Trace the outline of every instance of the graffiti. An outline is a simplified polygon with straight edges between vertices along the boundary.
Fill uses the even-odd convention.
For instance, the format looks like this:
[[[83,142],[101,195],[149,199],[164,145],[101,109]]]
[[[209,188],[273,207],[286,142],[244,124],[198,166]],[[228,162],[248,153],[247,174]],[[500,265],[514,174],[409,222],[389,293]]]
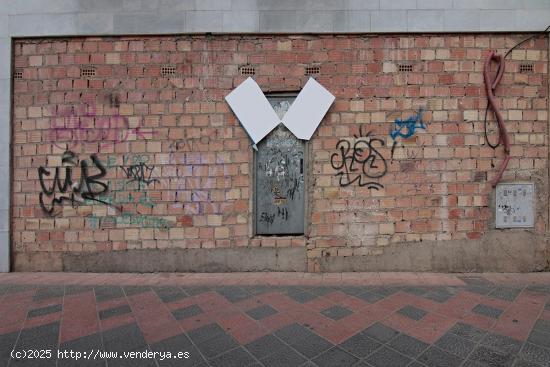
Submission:
[[[355,136],[355,143],[343,139],[337,142],[336,149],[338,152],[331,155],[331,162],[332,168],[338,171],[335,176],[340,176],[339,181],[340,186],[345,187],[357,182],[359,186],[367,186],[367,188],[377,190],[384,187],[381,184],[371,180],[383,177],[387,171],[387,162],[378,150],[385,145],[384,141],[370,136],[371,132],[364,135],[361,127],[359,136]]]
[[[268,225],[272,225],[274,222],[275,218],[279,218],[282,220],[287,221],[289,217],[289,213],[287,208],[281,208],[277,207],[277,213],[274,213],[262,212],[260,216],[260,222],[264,222]]]
[[[275,218],[275,214],[269,214],[265,212],[262,212],[260,216],[260,222],[264,222],[268,224],[269,225],[273,224],[273,222]]]
[[[45,178],[51,176],[51,172],[47,169],[43,167],[38,168],[39,179],[42,191],[39,195],[39,202],[43,211],[49,215],[53,215],[56,204],[61,206],[64,201],[69,201],[74,208],[78,204],[83,204],[87,201],[98,202],[107,205],[111,205],[107,202],[101,200],[100,196],[108,191],[108,185],[100,180],[106,175],[107,171],[95,154],[89,156],[92,162],[99,173],[92,175],[89,174],[89,166],[87,160],[79,161],[75,153],[71,151],[65,151],[62,156],[61,167],[56,167],[51,187],[46,186]],[[80,164],[80,179],[73,180],[73,170]],[[45,202],[46,197],[50,199],[49,207]],[[61,173],[64,169],[64,179],[61,178]],[[63,194],[62,196],[56,197],[56,193]]]
[[[281,190],[277,187],[273,187],[271,191],[273,194],[274,204],[278,206],[286,203],[287,202],[287,198],[282,195]]]
[[[131,128],[127,117],[118,114],[110,116],[98,116],[96,110],[95,104],[88,105],[86,104],[75,108],[74,106],[64,111],[52,119],[52,124],[48,138],[55,146],[61,149],[69,149],[74,147],[80,142],[99,142],[101,147],[105,147],[110,145],[128,141],[133,134],[137,138],[146,139],[147,136],[153,136],[155,131],[143,130],[143,120],[139,120],[139,126]]]
[[[127,213],[123,213],[118,216],[107,216],[103,217],[93,216],[88,216],[91,229],[96,229],[100,227],[108,227],[137,226],[143,228],[148,228],[167,229],[173,226],[172,222],[168,221],[165,218],[147,215]]]
[[[391,152],[391,156],[393,160],[395,150],[397,143],[397,138],[401,138],[406,139],[412,137],[415,133],[417,129],[426,129],[422,117],[423,110],[424,109],[420,108],[417,114],[406,119],[407,120],[396,119],[393,124],[390,133],[390,135],[393,141]]]
[[[160,181],[155,178],[151,178],[154,168],[153,166],[149,166],[144,163],[137,164],[131,165],[127,167],[121,166],[120,167],[124,172],[129,180],[128,182],[138,182],[138,190],[142,189],[142,184],[148,186],[152,183]]]
[[[102,202],[107,204],[110,206],[120,207],[121,205],[130,204],[139,204],[148,207],[153,208],[154,204],[149,195],[146,191],[144,191],[139,193],[139,195],[133,194],[131,192],[124,196],[117,195],[117,199],[111,195],[102,195],[98,197]],[[85,200],[84,203],[86,205],[93,205],[94,202],[91,200]],[[113,183],[109,182],[109,187],[116,187]]]

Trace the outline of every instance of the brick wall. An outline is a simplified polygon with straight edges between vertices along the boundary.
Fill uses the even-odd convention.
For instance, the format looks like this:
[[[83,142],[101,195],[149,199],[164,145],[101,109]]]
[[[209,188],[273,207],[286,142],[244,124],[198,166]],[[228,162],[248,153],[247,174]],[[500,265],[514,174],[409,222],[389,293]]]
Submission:
[[[485,141],[483,119],[486,102],[482,73],[484,59],[490,49],[503,54],[526,35],[483,35],[331,36],[210,36],[85,38],[16,40],[14,46],[15,73],[20,75],[14,80],[12,212],[13,246],[16,268],[35,268],[27,254],[101,253],[127,250],[298,247],[307,251],[308,271],[321,271],[320,259],[331,257],[381,256],[392,244],[432,241],[479,240],[495,229],[491,181],[503,158],[503,148],[492,149]],[[303,237],[253,237],[252,170],[253,153],[249,139],[223,98],[246,77],[239,74],[239,65],[255,66],[255,79],[264,91],[297,91],[307,82],[306,66],[321,66],[317,78],[337,99],[308,145],[310,151],[307,232]],[[503,181],[534,181],[537,186],[537,209],[533,234],[545,234],[548,224],[548,39],[541,35],[511,53],[496,95],[510,135],[511,157]],[[491,113],[489,141],[497,139]],[[533,72],[520,72],[520,64],[533,65]],[[409,127],[396,130],[395,121]]]

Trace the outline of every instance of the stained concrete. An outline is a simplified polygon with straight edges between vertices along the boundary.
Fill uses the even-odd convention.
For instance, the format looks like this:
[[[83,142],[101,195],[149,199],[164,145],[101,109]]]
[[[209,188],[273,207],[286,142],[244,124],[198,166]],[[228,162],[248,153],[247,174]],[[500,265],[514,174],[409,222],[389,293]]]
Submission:
[[[384,247],[384,253],[380,255],[357,256],[351,257],[324,257],[319,260],[321,272],[366,271],[421,271],[444,272],[528,272],[550,270],[550,247],[548,238],[528,231],[518,230],[507,230],[505,231],[492,231],[480,239],[474,240],[469,239],[448,241],[438,241],[392,244]]]
[[[74,253],[69,254],[37,252],[33,253],[17,253],[15,257],[14,271],[61,271],[84,272],[223,272],[246,271],[306,271],[306,248],[290,248],[249,248],[227,249],[193,249],[139,250],[116,251],[101,253]]]

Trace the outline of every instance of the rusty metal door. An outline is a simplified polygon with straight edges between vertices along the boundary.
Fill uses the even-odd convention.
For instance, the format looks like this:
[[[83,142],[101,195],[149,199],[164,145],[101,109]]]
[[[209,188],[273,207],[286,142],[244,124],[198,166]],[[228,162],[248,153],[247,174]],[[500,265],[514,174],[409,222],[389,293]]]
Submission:
[[[305,198],[304,178],[305,174],[305,143],[293,135],[284,125],[282,123],[259,143],[255,161],[255,218],[256,234],[265,235],[279,235],[304,234]],[[276,113],[282,118],[295,98],[295,96],[267,96]]]

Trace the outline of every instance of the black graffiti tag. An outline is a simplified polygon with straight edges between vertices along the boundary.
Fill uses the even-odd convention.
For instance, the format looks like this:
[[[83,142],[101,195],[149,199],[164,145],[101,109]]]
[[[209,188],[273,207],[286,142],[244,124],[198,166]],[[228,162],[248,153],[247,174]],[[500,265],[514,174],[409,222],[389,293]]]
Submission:
[[[337,170],[336,176],[340,176],[339,183],[342,187],[348,186],[356,182],[360,186],[367,186],[367,188],[377,190],[384,187],[379,183],[372,180],[382,177],[387,173],[387,162],[377,149],[385,145],[384,141],[380,139],[370,137],[371,132],[367,133],[364,137],[362,131],[359,137],[355,136],[355,141],[353,145],[350,141],[343,139],[336,144],[337,153],[332,154],[331,159],[331,164],[333,169]]]
[[[89,174],[88,160],[80,160],[80,180],[73,180],[73,169],[79,165],[79,162],[74,152],[67,151],[62,154],[62,167],[56,167],[51,187],[47,187],[44,181],[45,177],[50,177],[51,173],[48,169],[41,167],[38,168],[39,179],[42,191],[39,195],[39,202],[42,209],[47,215],[53,215],[56,204],[61,206],[64,201],[69,201],[74,208],[77,204],[81,204],[86,200],[90,200],[109,205],[109,203],[102,201],[98,197],[108,191],[108,185],[100,180],[106,175],[106,170],[96,155],[91,155],[90,158],[95,167],[99,170],[99,173],[92,175]],[[50,199],[49,208],[45,202],[46,197]],[[54,196],[57,192],[64,195],[58,197]],[[64,169],[64,179],[61,178],[61,173]]]
[[[155,178],[151,178],[154,167],[148,165],[142,162],[138,164],[131,165],[127,167],[121,166],[122,169],[126,175],[130,182],[138,182],[138,190],[141,189],[141,185],[142,183],[148,186],[149,184],[160,181]]]

